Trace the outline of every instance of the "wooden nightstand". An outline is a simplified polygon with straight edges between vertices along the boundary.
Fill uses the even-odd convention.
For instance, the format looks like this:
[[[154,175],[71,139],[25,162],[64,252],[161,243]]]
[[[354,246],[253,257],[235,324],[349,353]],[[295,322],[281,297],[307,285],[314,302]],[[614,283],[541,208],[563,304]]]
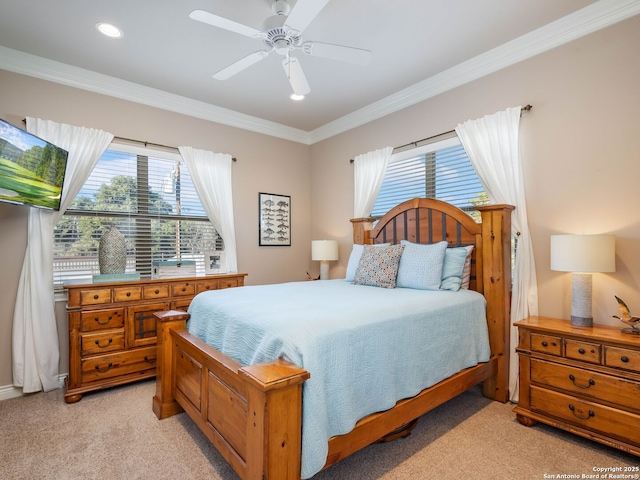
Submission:
[[[613,326],[573,327],[569,321],[542,317],[531,317],[515,323],[519,331],[519,343],[516,351],[519,355],[520,394],[518,406],[513,409],[522,425],[531,426],[538,421],[640,456],[640,336],[621,333],[619,328]]]

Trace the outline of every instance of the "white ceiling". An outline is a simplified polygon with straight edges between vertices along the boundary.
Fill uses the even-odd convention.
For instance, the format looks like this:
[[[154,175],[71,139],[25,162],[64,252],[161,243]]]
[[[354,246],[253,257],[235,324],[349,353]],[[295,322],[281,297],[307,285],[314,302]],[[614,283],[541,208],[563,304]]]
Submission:
[[[0,68],[62,83],[309,144],[432,96],[639,13],[639,0],[331,0],[304,32],[303,39],[370,49],[374,59],[364,67],[297,53],[312,91],[301,103],[290,100],[291,89],[276,53],[227,80],[214,80],[211,75],[233,62],[264,47],[261,41],[191,20],[188,16],[193,9],[202,9],[261,30],[263,20],[272,14],[270,0],[120,0],[98,1],[76,0],[0,0]],[[124,30],[124,37],[116,40],[102,36],[94,26],[99,21],[111,22]]]

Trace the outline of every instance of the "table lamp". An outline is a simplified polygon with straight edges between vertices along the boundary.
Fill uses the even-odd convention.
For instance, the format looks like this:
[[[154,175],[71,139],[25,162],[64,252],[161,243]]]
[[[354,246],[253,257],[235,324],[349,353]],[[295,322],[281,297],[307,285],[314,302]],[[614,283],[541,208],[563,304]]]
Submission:
[[[334,240],[314,240],[312,243],[312,260],[316,261],[320,261],[320,280],[329,280],[329,261],[333,261],[338,260],[338,242]]]
[[[603,272],[615,272],[615,236],[611,235],[551,235],[551,254],[550,269],[556,271],[572,272],[571,324],[575,326],[593,327],[592,309],[592,273]]]

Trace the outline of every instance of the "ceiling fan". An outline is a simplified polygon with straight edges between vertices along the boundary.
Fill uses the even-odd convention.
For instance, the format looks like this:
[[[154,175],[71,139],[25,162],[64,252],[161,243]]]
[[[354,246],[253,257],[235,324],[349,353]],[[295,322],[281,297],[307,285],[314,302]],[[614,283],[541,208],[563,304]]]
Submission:
[[[262,40],[268,49],[254,52],[224,68],[213,75],[214,79],[225,80],[267,57],[273,51],[284,57],[282,64],[295,95],[303,96],[311,91],[298,58],[292,55],[293,51],[300,50],[305,54],[361,65],[365,65],[371,60],[372,54],[369,50],[318,42],[302,42],[302,34],[305,29],[322,10],[329,0],[297,0],[292,9],[286,0],[275,0],[272,5],[274,15],[267,18],[264,22],[262,31],[202,10],[194,10],[188,15],[191,19],[250,37]]]

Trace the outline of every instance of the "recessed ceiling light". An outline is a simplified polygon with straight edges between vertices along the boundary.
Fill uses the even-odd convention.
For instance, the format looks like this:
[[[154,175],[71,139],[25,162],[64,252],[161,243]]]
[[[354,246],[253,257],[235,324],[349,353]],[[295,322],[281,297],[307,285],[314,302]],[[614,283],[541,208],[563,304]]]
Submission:
[[[123,32],[117,27],[109,23],[104,22],[96,23],[96,28],[103,34],[109,37],[114,38],[120,38],[123,36]]]
[[[305,98],[305,96],[304,95],[300,95],[294,93],[293,95],[292,93],[290,97],[292,100],[299,101]]]

